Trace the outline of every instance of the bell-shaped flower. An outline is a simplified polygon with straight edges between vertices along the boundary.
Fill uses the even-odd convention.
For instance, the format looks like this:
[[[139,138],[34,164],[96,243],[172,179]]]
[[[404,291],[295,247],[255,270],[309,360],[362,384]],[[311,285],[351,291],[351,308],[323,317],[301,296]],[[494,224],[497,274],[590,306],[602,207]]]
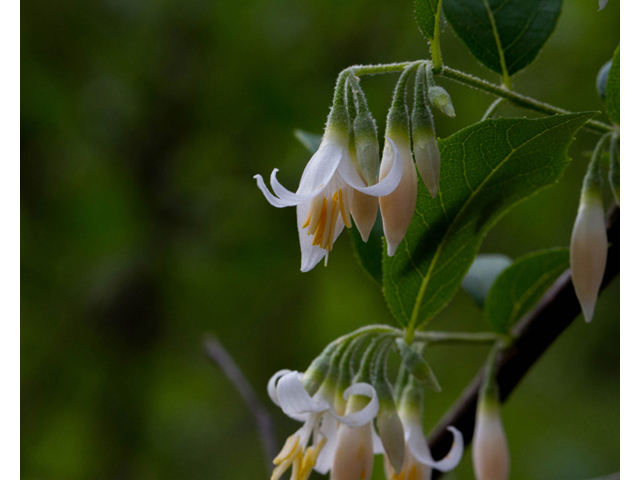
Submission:
[[[509,476],[510,464],[510,457],[505,433],[501,419],[498,403],[486,402],[480,405],[477,412],[472,451],[474,473],[477,480],[507,480]]]
[[[406,103],[406,85],[413,71],[420,66],[419,61],[406,67],[397,83],[391,107],[387,116],[386,135],[387,140],[383,149],[380,174],[381,182],[391,173],[393,165],[399,161],[402,163],[402,177],[398,186],[392,193],[380,198],[380,206],[383,223],[383,227],[387,243],[387,252],[389,256],[393,256],[407,231],[415,210],[417,199],[417,175],[411,150],[410,141],[409,118]]]
[[[602,201],[599,152],[603,142],[601,141],[596,148],[594,155],[584,179],[579,209],[572,233],[570,248],[570,261],[572,280],[576,294],[587,322],[592,319],[599,291],[605,272],[608,248],[604,210]]]
[[[345,103],[345,92],[346,82],[349,72],[344,72],[339,76],[334,102],[320,146],[305,168],[296,192],[291,192],[281,185],[276,177],[277,169],[273,170],[270,180],[275,195],[269,191],[260,175],[254,176],[260,189],[271,204],[276,207],[296,206],[298,231],[302,255],[301,270],[305,272],[310,270],[323,258],[327,261],[334,242],[345,226],[351,227],[351,217],[353,211],[354,192],[376,197],[388,195],[396,189],[402,177],[402,163],[398,161],[387,167],[385,179],[374,185],[368,186],[357,171],[352,160],[349,145],[349,126],[350,122]],[[368,237],[369,232],[363,227],[361,234],[364,238]]]
[[[281,370],[269,380],[268,391],[271,398],[289,417],[304,422],[301,428],[288,438],[279,454],[274,460],[275,467],[270,480],[277,480],[291,467],[293,480],[307,480],[313,468],[321,474],[326,474],[333,465],[337,449],[339,426],[346,428],[351,427],[355,428],[370,424],[378,410],[378,403],[375,391],[370,385],[361,383],[349,387],[345,392],[345,397],[353,394],[368,395],[371,399],[366,407],[358,411],[342,416],[336,414],[329,399],[333,397],[333,390],[324,384],[312,398],[302,384],[303,375],[297,371]]]

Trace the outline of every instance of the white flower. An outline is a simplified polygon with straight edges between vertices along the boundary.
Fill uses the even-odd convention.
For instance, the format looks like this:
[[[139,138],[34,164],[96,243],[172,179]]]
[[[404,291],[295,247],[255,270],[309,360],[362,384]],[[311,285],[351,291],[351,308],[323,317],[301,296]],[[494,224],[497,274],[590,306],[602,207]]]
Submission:
[[[476,480],[507,480],[509,476],[510,464],[509,451],[500,415],[499,407],[491,403],[479,406],[477,415],[472,447],[473,464]]]
[[[339,436],[339,431],[344,428],[358,428],[363,425],[370,425],[378,410],[378,401],[374,388],[367,384],[358,383],[345,390],[345,399],[350,395],[365,395],[371,398],[366,407],[356,412],[349,412],[344,416],[337,416],[329,399],[333,397],[333,390],[324,384],[312,398],[302,385],[302,373],[282,369],[269,380],[268,391],[271,398],[287,415],[296,420],[304,422],[302,427],[287,439],[280,453],[274,460],[275,467],[270,480],[278,480],[289,467],[292,467],[292,480],[307,480],[313,468],[321,474],[327,473],[334,464]],[[311,446],[307,445],[311,439]]]
[[[324,257],[326,262],[335,240],[345,226],[351,227],[350,215],[360,213],[353,205],[355,192],[377,197],[388,195],[396,189],[402,177],[403,163],[399,161],[387,161],[384,179],[375,185],[367,187],[353,165],[348,144],[348,135],[338,129],[327,128],[318,151],[312,156],[302,175],[298,189],[295,193],[288,190],[279,183],[276,177],[277,169],[273,169],[270,180],[275,196],[269,191],[260,175],[255,175],[259,187],[269,202],[276,207],[296,206],[298,230],[302,255],[301,270],[305,272],[310,270]],[[363,225],[361,232],[363,238],[367,238],[370,230],[369,225]],[[396,150],[391,141],[389,149]],[[398,160],[400,155],[394,155]]]
[[[396,189],[391,193],[380,198],[380,206],[383,222],[383,226],[387,244],[387,252],[389,256],[393,256],[407,231],[415,210],[417,199],[417,176],[408,136],[402,134],[394,135],[392,131],[387,137],[383,152],[380,176],[382,182],[392,175],[394,166],[400,161],[402,165],[402,176]]]
[[[599,192],[583,195],[572,233],[570,249],[570,260],[572,281],[586,321],[590,322],[592,318],[605,270],[607,257],[607,239],[604,210]]]
[[[405,433],[405,455],[401,473],[396,474],[387,458],[385,462],[386,473],[389,480],[430,480],[432,468],[444,472],[452,470],[458,465],[464,451],[464,441],[461,432],[453,427],[447,427],[454,437],[452,446],[448,454],[441,460],[435,461],[431,455],[423,430],[421,416],[416,408],[400,408],[400,415]]]

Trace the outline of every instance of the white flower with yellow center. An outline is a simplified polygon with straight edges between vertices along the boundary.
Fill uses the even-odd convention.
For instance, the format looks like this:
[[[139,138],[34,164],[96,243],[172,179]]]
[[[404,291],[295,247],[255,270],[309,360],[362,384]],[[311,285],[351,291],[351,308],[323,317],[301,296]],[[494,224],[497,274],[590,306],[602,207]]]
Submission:
[[[276,177],[277,169],[273,169],[270,180],[275,196],[269,191],[260,175],[254,177],[267,200],[274,206],[280,208],[291,206],[297,206],[297,223],[302,256],[301,271],[306,272],[312,269],[323,258],[327,259],[334,242],[345,226],[352,227],[351,216],[354,212],[353,202],[355,193],[376,197],[388,195],[396,189],[402,176],[402,162],[396,161],[390,166],[384,179],[375,185],[367,187],[353,165],[349,150],[348,135],[335,129],[327,128],[318,151],[312,156],[302,175],[298,189],[295,193],[288,190],[280,184]],[[363,238],[368,237],[369,231],[362,231]]]
[[[303,374],[293,371],[283,370],[276,373],[269,382],[268,389],[270,397],[287,415],[296,420],[304,422],[303,426],[287,439],[280,453],[274,460],[275,467],[270,480],[278,480],[290,467],[292,471],[291,479],[296,480],[306,480],[313,469],[324,475],[333,467],[336,454],[339,450],[337,443],[340,436],[339,432],[345,429],[370,425],[378,410],[378,401],[374,388],[364,383],[355,384],[344,391],[345,398],[351,395],[363,395],[371,398],[365,408],[355,412],[349,412],[344,416],[337,415],[328,399],[333,396],[333,392],[324,385],[312,398],[302,384]]]

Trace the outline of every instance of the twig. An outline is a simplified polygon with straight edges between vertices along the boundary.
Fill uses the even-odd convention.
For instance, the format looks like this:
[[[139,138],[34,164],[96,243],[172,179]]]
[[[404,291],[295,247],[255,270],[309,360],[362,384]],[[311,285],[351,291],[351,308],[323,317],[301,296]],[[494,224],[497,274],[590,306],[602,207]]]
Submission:
[[[501,402],[504,402],[530,368],[581,312],[568,270],[558,279],[533,310],[514,327],[513,332],[516,339],[510,347],[497,358],[497,379],[500,389]],[[451,435],[445,428],[451,425],[457,428],[463,433],[465,445],[470,445],[474,428],[477,397],[483,374],[482,370],[467,387],[458,400],[442,418],[429,437],[429,442],[434,458],[442,458],[448,451],[451,445]],[[620,236],[619,209],[615,206],[608,216],[608,240],[611,245],[608,252],[607,264],[601,291],[619,274],[620,264]],[[436,479],[441,475],[436,470],[431,478]]]
[[[203,343],[205,352],[208,358],[217,364],[235,387],[242,397],[254,418],[266,459],[267,471],[270,473],[273,468],[272,461],[278,453],[276,441],[272,422],[270,416],[258,398],[255,392],[240,369],[236,364],[233,359],[218,340],[213,335],[207,335],[204,339]]]

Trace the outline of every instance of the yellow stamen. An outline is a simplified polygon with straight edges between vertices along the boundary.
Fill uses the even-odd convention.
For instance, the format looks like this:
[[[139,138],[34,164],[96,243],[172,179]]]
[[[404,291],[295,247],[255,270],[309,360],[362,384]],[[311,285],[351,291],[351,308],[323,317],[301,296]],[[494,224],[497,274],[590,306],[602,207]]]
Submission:
[[[330,230],[328,238],[327,244],[324,248],[331,250],[333,245],[333,241],[338,215],[338,196],[339,198],[338,192],[335,192],[332,199],[332,206],[331,217]]]
[[[328,246],[330,239],[331,223],[333,219],[336,204],[336,200],[334,197],[332,200],[331,209],[326,209],[326,219],[322,238],[321,247],[328,250]]]
[[[348,208],[348,197],[346,199],[341,188],[338,190],[339,196],[339,202],[341,215],[344,223],[347,228],[351,228],[352,224],[351,223],[350,215],[348,210],[345,206],[345,202]]]
[[[298,445],[299,441],[299,435],[295,434],[289,437],[285,443],[281,451],[277,457],[273,461],[274,464],[277,465],[286,459],[291,456],[291,455],[296,449]]]
[[[411,468],[408,474],[407,479],[408,480],[418,480],[418,477],[417,466],[414,464]]]
[[[322,209],[319,218],[319,222],[316,229],[315,228],[315,233],[314,237],[312,241],[312,245],[320,245],[322,241],[325,229],[326,229],[327,213],[327,201],[325,197],[324,199]]]
[[[308,233],[309,235],[313,234],[316,230],[319,221],[321,217],[322,205],[323,205],[324,197],[316,196],[313,200],[311,204],[309,212],[308,221],[301,227],[304,228],[308,227]]]

